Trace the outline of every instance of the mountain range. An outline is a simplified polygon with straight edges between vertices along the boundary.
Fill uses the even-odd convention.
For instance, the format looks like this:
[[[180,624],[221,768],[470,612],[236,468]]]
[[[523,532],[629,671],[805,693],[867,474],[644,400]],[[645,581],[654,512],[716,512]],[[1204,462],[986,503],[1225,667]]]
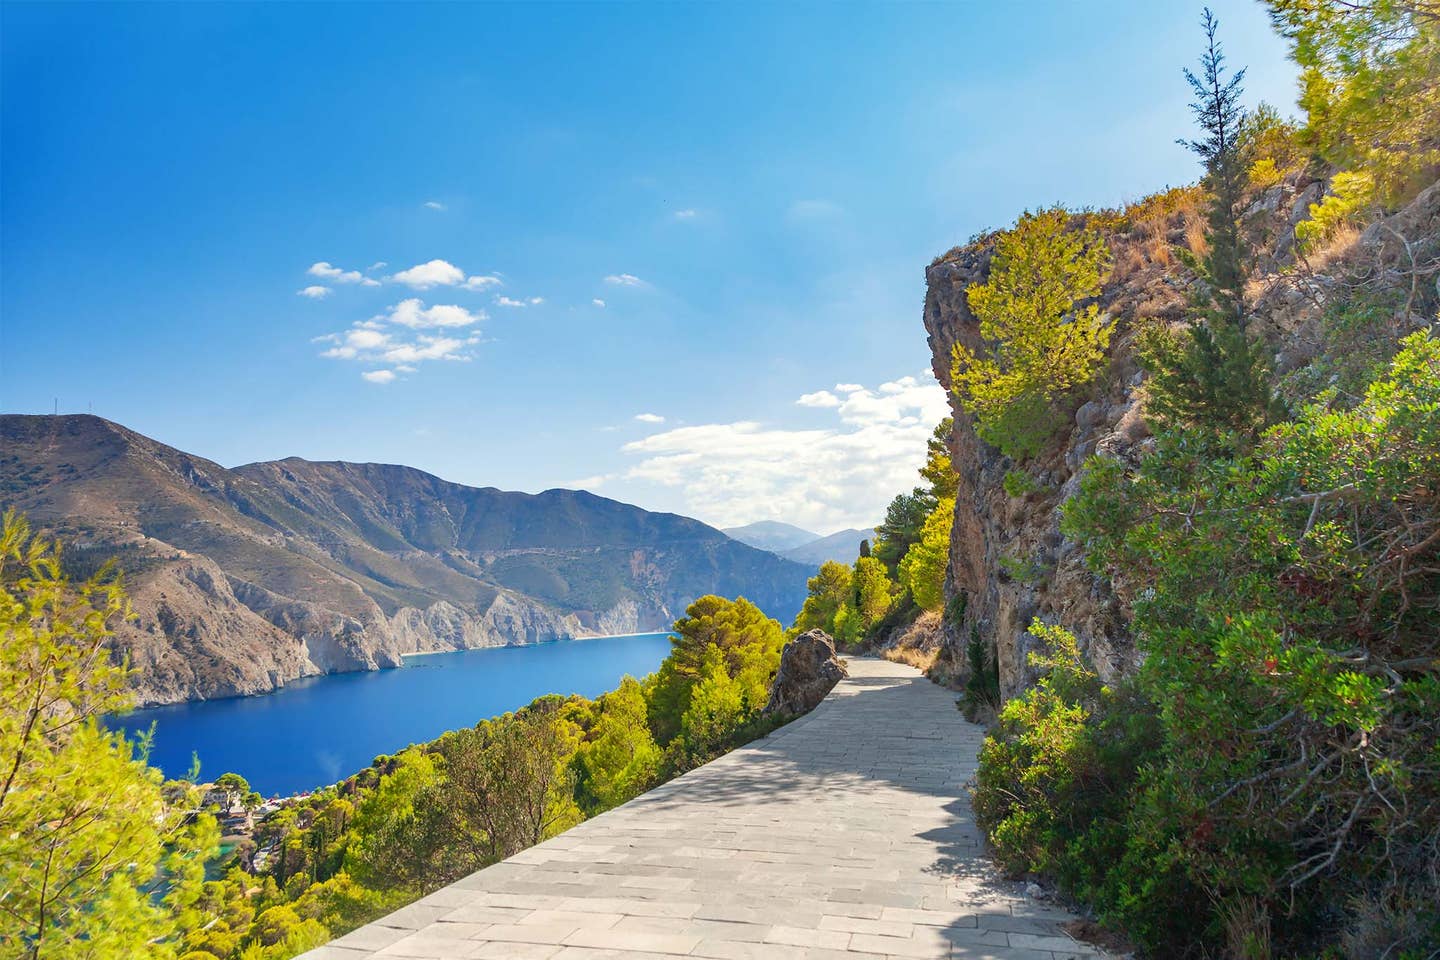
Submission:
[[[811,568],[742,543],[694,519],[642,509],[581,491],[552,489],[536,495],[463,486],[405,466],[287,459],[227,468],[94,416],[4,415],[0,417],[0,505],[17,508],[37,526],[66,543],[66,567],[85,576],[110,557],[118,558],[137,617],[117,628],[113,647],[136,667],[135,690],[141,705],[266,692],[300,676],[398,666],[404,654],[533,642],[560,637],[666,629],[690,601],[703,594],[743,595],[787,624],[800,607]]]
[[[726,528],[722,531],[734,539],[814,568],[827,561],[835,561],[851,565],[859,554],[860,541],[874,538],[874,529],[847,529],[825,536],[780,521],[759,521],[748,525]]]

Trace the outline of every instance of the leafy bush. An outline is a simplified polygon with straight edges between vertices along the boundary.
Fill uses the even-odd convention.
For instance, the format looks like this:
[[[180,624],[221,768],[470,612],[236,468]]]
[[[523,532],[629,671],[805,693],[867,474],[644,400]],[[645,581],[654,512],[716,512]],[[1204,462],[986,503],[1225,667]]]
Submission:
[[[1266,189],[1281,183],[1282,175],[1271,157],[1264,157],[1252,163],[1248,169],[1248,179],[1251,186],[1257,189]]]
[[[1104,357],[1113,325],[1094,303],[1079,305],[1098,296],[1109,269],[1109,251],[1099,232],[1071,225],[1067,211],[1057,207],[1023,215],[1012,229],[997,238],[989,280],[966,291],[970,307],[980,322],[980,334],[994,347],[980,355],[957,343],[952,356],[952,385],[958,400],[975,419],[977,435],[1009,456],[1020,458],[1036,455],[1065,421],[1063,405],[1075,389],[1090,382]]]
[[[899,564],[899,579],[922,610],[940,609],[945,603],[944,582],[948,566],[950,541],[954,518],[954,499],[946,499],[941,501],[925,521],[919,542],[911,547]]]
[[[1338,168],[1368,173],[1367,198],[1389,205],[1402,202],[1431,180],[1440,161],[1440,4],[1433,0],[1358,3],[1347,0],[1267,0],[1275,26],[1291,43],[1292,57],[1302,69],[1300,102],[1307,115],[1303,136],[1310,149]]]
[[[845,564],[834,561],[824,561],[816,574],[807,581],[808,595],[789,633],[793,637],[814,628],[834,634],[836,617],[852,596],[852,569]]]
[[[1011,497],[1018,498],[1023,497],[1039,489],[1039,484],[1029,472],[1019,469],[1012,469],[1006,472],[1002,482],[1002,486],[1006,494]]]
[[[882,621],[894,603],[897,587],[888,576],[883,563],[872,557],[859,557],[854,565],[852,579],[854,597],[853,606],[856,621],[862,634],[868,634],[876,624]]]
[[[1014,582],[1023,583],[1037,583],[1043,580],[1046,572],[1046,566],[1034,557],[1001,556],[997,562],[1004,578]]]
[[[989,711],[998,710],[1001,704],[1001,697],[998,662],[993,652],[982,640],[978,626],[972,626],[970,638],[966,646],[966,660],[968,671],[962,708],[970,720],[976,720]]]
[[[1075,637],[1064,629],[1035,620],[1029,633],[1047,649],[1030,655],[1030,663],[1045,672],[1037,685],[1004,705],[997,725],[982,748],[973,799],[978,823],[985,829],[1002,864],[1013,873],[1042,872],[1054,875],[1073,892],[1112,911],[1116,896],[1103,888],[1108,877],[1103,868],[1123,857],[1130,795],[1139,765],[1153,754],[1153,714],[1129,687],[1118,691],[1105,687],[1080,655]]]
[[[1309,219],[1297,224],[1295,229],[1296,237],[1302,249],[1308,251],[1334,234],[1343,226],[1359,222],[1368,209],[1373,207],[1375,190],[1373,176],[1367,171],[1342,171],[1333,178],[1329,192],[1320,203],[1309,205]]]
[[[1288,917],[1271,930],[1282,948],[1299,949],[1336,933],[1335,905],[1372,901],[1396,878],[1423,878],[1440,872],[1440,680],[1435,673],[1440,641],[1433,627],[1440,615],[1440,341],[1416,333],[1352,411],[1315,406],[1267,432],[1253,453],[1216,456],[1207,443],[1183,432],[1166,434],[1132,477],[1114,461],[1097,460],[1065,512],[1064,527],[1133,601],[1139,643],[1146,657],[1138,682],[1158,718],[1163,747],[1133,787],[1124,855],[1106,862],[1097,902],[1143,942],[1174,945],[1161,919],[1197,890],[1212,907],[1194,943],[1218,942],[1241,916]],[[1041,700],[1025,723],[1085,725]],[[1015,850],[1030,856],[1036,845],[1018,825]]]

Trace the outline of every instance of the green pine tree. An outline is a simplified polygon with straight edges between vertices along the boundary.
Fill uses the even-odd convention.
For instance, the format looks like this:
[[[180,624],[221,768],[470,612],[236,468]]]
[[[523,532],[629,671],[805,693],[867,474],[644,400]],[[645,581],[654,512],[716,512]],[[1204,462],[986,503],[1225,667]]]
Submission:
[[[1248,179],[1240,140],[1245,114],[1242,104],[1244,69],[1226,78],[1225,57],[1217,37],[1218,21],[1207,8],[1202,21],[1207,43],[1199,75],[1187,69],[1185,75],[1198,99],[1191,105],[1202,133],[1200,139],[1180,142],[1202,158],[1206,171],[1204,183],[1211,197],[1205,234],[1208,248],[1204,256],[1186,258],[1203,282],[1193,305],[1190,325],[1180,337],[1161,330],[1151,331],[1143,344],[1143,358],[1151,375],[1146,417],[1162,428],[1189,427],[1233,438],[1243,443],[1253,439],[1277,413],[1261,347],[1246,332],[1247,309],[1245,295],[1247,249],[1240,227]]]

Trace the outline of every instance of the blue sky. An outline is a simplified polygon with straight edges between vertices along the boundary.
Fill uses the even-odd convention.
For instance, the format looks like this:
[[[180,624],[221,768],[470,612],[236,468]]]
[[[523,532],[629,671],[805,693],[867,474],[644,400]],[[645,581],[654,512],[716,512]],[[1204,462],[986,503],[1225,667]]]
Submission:
[[[821,531],[873,523],[892,494],[908,486],[944,399],[931,379],[921,314],[925,265],[938,253],[1037,204],[1111,205],[1197,176],[1196,163],[1173,141],[1190,133],[1182,68],[1199,54],[1198,5],[1136,3],[644,5],[13,5],[0,6],[0,411],[94,412],[224,465],[289,456],[407,463],[459,482],[531,491],[568,485],[722,524],[779,518]],[[1295,74],[1258,3],[1215,3],[1231,61],[1249,66],[1248,99],[1292,107]]]

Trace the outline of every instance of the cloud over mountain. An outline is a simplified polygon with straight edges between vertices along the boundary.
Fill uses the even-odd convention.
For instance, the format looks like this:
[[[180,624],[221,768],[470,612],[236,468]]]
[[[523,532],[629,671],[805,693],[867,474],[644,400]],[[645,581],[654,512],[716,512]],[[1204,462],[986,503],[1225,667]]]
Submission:
[[[874,523],[892,496],[917,484],[916,470],[923,464],[927,440],[936,423],[950,413],[944,391],[927,373],[883,383],[872,390],[856,385],[842,398],[827,390],[803,395],[799,402],[834,419],[814,428],[778,428],[753,420],[679,427],[624,444],[623,452],[642,458],[621,477],[681,489],[688,509],[713,523],[733,525],[771,517],[818,529]]]

